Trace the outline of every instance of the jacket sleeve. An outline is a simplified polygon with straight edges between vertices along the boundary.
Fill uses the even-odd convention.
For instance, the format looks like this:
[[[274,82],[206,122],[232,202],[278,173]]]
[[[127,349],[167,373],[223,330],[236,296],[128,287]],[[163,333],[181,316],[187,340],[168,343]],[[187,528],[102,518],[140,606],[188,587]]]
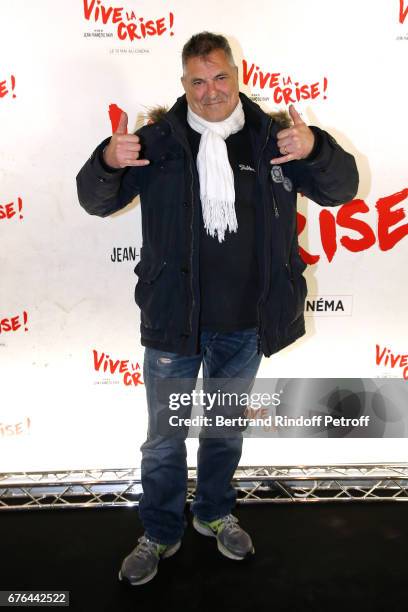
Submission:
[[[109,137],[98,146],[76,176],[78,198],[81,205],[89,214],[104,217],[123,208],[133,200],[140,193],[143,176],[143,167],[134,167],[122,169],[111,169],[103,162],[102,151],[109,141]]]
[[[342,149],[335,139],[326,132],[314,126],[312,128],[316,140],[314,149],[308,159],[295,161],[294,176],[298,191],[319,204],[328,206],[341,204],[352,200],[357,192],[359,180],[358,172],[354,157]]]

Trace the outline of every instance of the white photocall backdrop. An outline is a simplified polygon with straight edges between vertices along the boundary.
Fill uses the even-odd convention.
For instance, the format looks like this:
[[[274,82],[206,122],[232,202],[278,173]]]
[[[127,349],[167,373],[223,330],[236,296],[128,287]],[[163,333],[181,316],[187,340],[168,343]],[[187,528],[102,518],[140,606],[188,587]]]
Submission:
[[[305,121],[328,130],[357,159],[361,180],[352,218],[338,208],[329,209],[328,228],[320,228],[321,207],[299,196],[302,247],[314,260],[306,272],[309,288],[306,337],[261,363],[259,377],[408,377],[408,369],[376,361],[376,352],[387,348],[394,356],[408,353],[406,316],[408,292],[406,277],[408,251],[406,121],[408,46],[408,21],[403,0],[345,0],[339,4],[322,0],[258,0],[254,3],[232,0],[183,1],[135,0],[15,0],[0,2],[0,280],[0,471],[138,467],[147,424],[145,393],[142,381],[143,350],[139,338],[139,313],[132,297],[141,242],[140,207],[138,198],[123,211],[104,219],[87,215],[77,201],[75,176],[96,145],[111,132],[107,108],[113,102],[128,112],[131,129],[144,123],[147,109],[158,104],[171,105],[181,93],[181,47],[192,34],[204,29],[224,33],[230,40],[239,69],[241,89],[269,111],[287,110],[290,94]],[[241,465],[315,464],[407,461],[406,439],[330,439],[246,439]],[[188,464],[196,465],[197,440],[188,440]],[[336,253],[329,239],[330,227],[336,231]]]

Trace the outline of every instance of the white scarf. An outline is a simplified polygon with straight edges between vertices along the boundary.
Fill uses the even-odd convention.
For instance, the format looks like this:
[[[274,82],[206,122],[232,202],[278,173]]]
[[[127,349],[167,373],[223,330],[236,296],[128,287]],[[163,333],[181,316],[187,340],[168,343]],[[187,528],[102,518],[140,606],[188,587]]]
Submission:
[[[234,175],[229,162],[225,140],[228,136],[241,130],[245,124],[245,119],[241,101],[240,100],[230,116],[221,122],[210,122],[195,114],[188,106],[187,120],[190,126],[197,132],[202,134],[197,159],[197,164],[200,182],[200,194],[204,226],[208,234],[213,237],[217,236],[220,243],[224,241],[225,231],[236,232],[238,228],[235,207]]]

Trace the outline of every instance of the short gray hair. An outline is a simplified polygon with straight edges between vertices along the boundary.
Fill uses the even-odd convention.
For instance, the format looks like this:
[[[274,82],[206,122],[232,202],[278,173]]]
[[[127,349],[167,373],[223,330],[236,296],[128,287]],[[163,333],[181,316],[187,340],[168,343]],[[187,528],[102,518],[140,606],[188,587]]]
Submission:
[[[182,61],[183,73],[185,70],[187,60],[193,57],[205,57],[215,50],[223,50],[225,53],[229,62],[232,66],[236,66],[233,56],[231,48],[227,39],[222,35],[205,31],[194,35],[185,43],[182,52]]]

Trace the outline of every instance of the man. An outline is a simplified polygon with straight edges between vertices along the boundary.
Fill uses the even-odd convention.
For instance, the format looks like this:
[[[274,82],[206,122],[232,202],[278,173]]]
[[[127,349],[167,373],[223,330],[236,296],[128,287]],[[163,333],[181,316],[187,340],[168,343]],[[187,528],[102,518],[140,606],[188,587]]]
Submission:
[[[357,191],[358,176],[354,160],[325,131],[307,126],[293,107],[289,110],[294,125],[284,128],[238,90],[238,71],[226,38],[206,32],[195,35],[184,45],[182,57],[184,94],[156,123],[143,127],[136,135],[127,133],[127,116],[123,113],[116,133],[99,146],[77,176],[80,204],[91,214],[105,216],[126,206],[137,194],[141,195],[143,243],[141,258],[135,270],[139,277],[134,296],[141,310],[141,342],[145,346],[144,371],[149,417],[148,440],[141,446],[143,495],[138,509],[146,533],[124,561],[119,576],[135,585],[150,581],[156,573],[159,560],[174,554],[181,544],[187,483],[185,436],[163,436],[160,427],[167,407],[159,391],[159,383],[172,378],[196,380],[201,363],[205,380],[236,379],[254,380],[262,355],[270,356],[305,334],[303,311],[307,287],[302,274],[306,266],[299,257],[296,228],[296,194],[298,190],[322,205],[335,205],[352,199]],[[254,553],[253,543],[231,512],[237,498],[231,482],[242,452],[242,431],[225,437],[200,436],[197,469],[197,490],[191,509],[194,515],[193,525],[200,534],[216,537],[219,552],[236,561]]]

